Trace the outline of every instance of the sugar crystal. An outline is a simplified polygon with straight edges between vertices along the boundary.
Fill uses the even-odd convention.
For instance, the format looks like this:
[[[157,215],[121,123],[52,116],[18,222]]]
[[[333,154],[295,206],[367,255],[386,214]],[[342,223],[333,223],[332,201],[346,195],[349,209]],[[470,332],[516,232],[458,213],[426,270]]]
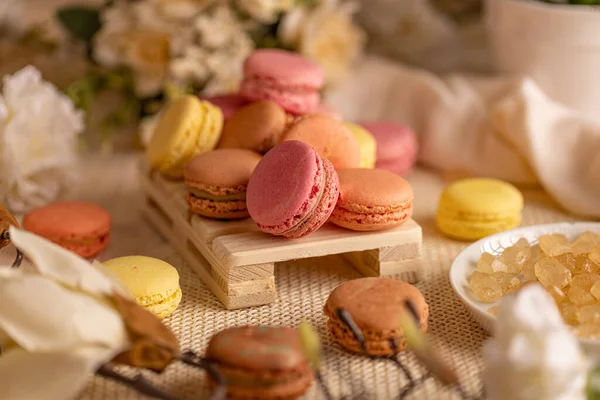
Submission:
[[[539,244],[540,248],[546,255],[551,257],[555,257],[568,252],[571,252],[571,248],[568,240],[566,236],[561,234],[554,234],[550,235],[544,235],[539,238]]]
[[[568,285],[572,279],[572,275],[570,270],[564,266],[554,258],[546,257],[538,261],[535,265],[535,274],[538,279],[545,287],[554,286],[562,289]]]

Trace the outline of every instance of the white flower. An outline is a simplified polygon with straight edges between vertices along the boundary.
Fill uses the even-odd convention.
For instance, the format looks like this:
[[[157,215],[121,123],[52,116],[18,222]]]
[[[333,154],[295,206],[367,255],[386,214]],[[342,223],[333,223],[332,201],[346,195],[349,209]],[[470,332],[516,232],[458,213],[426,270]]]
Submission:
[[[2,94],[0,96],[0,201],[15,213],[23,213],[55,200],[61,191],[73,183],[76,171],[78,135],[84,130],[84,114],[76,109],[71,101],[51,84],[42,80],[40,72],[32,66],[28,66],[12,75],[4,78]]]
[[[288,10],[291,8],[294,2],[293,0],[237,0],[238,7],[260,23],[269,24],[275,22],[279,14]]]
[[[168,20],[152,3],[142,2],[131,4],[123,2],[117,2],[114,6],[106,10],[102,15],[103,27],[94,38],[94,57],[101,65],[112,68],[123,66],[128,67],[134,72],[136,87],[136,93],[140,96],[152,96],[159,93],[168,74],[171,49],[171,37],[176,35],[181,28],[177,22]]]
[[[303,55],[319,63],[324,68],[326,83],[335,84],[346,76],[351,66],[362,54],[365,38],[363,33],[358,26],[353,23],[352,17],[356,10],[354,3],[345,3],[339,4],[335,1],[328,1],[311,10],[300,8],[294,9],[284,16],[277,35],[283,43],[294,47]]]
[[[484,360],[485,364],[484,377],[488,397],[492,400],[502,400],[506,399],[517,400],[585,400],[584,389],[586,380],[587,362],[576,338],[563,322],[552,298],[538,285],[529,285],[520,290],[516,295],[505,299],[496,323],[495,336],[484,345]]]
[[[3,349],[0,359],[0,398],[10,400],[42,398],[46,400],[70,399],[77,395],[89,377],[95,370],[131,345],[129,334],[121,315],[111,304],[108,297],[116,293],[131,300],[129,292],[101,265],[93,265],[74,254],[36,235],[12,227],[10,231],[11,241],[33,262],[36,273],[0,267],[0,345]]]

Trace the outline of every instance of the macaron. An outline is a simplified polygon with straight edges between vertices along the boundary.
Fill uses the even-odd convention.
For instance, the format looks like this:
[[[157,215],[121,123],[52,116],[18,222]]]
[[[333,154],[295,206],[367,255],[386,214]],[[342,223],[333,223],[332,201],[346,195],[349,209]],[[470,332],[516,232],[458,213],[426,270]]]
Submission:
[[[188,191],[186,197],[190,211],[205,217],[220,219],[234,219],[245,218],[249,216],[246,204],[246,197],[247,185],[251,175],[261,158],[259,154],[247,149],[218,149],[197,155],[187,166],[184,172],[184,180]]]
[[[359,146],[352,132],[341,122],[326,116],[322,115],[313,114],[296,119],[285,132],[282,137],[282,141],[295,140],[305,142],[318,151],[320,156],[329,160],[333,165],[336,170],[348,168],[359,168],[361,157]]]
[[[267,100],[252,103],[242,108],[237,112],[225,123],[222,135],[217,147],[220,148],[240,148],[252,150],[261,153],[265,153],[275,145],[286,128],[292,117],[287,114],[278,104]]]
[[[363,169],[359,168],[338,171],[340,186],[340,194],[336,205],[329,221],[344,228],[359,231],[373,231],[389,229],[400,225],[412,216],[413,208],[413,191],[411,185],[401,177],[389,171],[376,169]]]
[[[185,95],[174,100],[164,111],[161,115],[147,149],[147,157],[152,168],[169,177],[180,179],[183,175],[183,170],[188,163],[195,155],[214,149],[220,137],[223,124],[223,114],[221,109],[206,101],[202,101],[191,95]]]
[[[118,277],[130,291],[138,304],[162,319],[172,314],[181,302],[182,292],[180,288],[178,271],[171,265],[164,261],[155,258],[143,256],[126,256],[104,261],[103,265]]]
[[[374,277],[368,277],[345,282],[333,290],[329,296],[324,307],[324,314],[328,317],[327,326],[333,340],[348,351],[356,353],[362,353],[360,345],[351,331],[338,316],[338,309],[342,308],[347,311],[363,334],[367,351],[371,355],[383,356],[407,349],[406,341],[400,325],[400,319],[404,313],[409,312],[405,307],[405,303],[408,299],[414,306],[419,318],[418,330],[426,332],[428,326],[429,308],[421,292],[414,286],[399,280]],[[396,342],[396,348],[390,343],[391,339]]]
[[[234,94],[229,94],[218,96],[206,97],[202,97],[199,99],[208,101],[212,104],[220,108],[222,112],[225,121],[232,117],[237,111],[243,107],[248,104],[248,100],[236,93]]]
[[[301,141],[288,141],[271,149],[257,165],[249,181],[247,189],[247,206],[250,215],[261,231],[288,238],[299,238],[309,234],[323,225],[331,214],[338,198],[339,190],[338,175],[329,161],[319,156],[316,150]]]
[[[493,234],[518,227],[521,222],[521,216],[524,203],[523,196],[517,188],[510,184],[501,180],[486,178],[471,178],[457,181],[449,185],[443,192],[440,198],[436,218],[437,227],[442,233],[452,238],[469,241],[477,240]]]
[[[372,134],[357,124],[346,122],[344,125],[352,132],[358,144],[360,151],[360,168],[374,168],[377,160],[377,146],[376,141]]]
[[[227,386],[227,397],[232,399],[273,400],[290,400],[300,398],[310,387],[314,379],[314,375],[309,363],[302,351],[300,337],[296,330],[286,327],[253,326],[230,327],[219,332],[210,339],[205,356],[206,360],[214,364],[224,376]]]
[[[98,205],[86,202],[57,202],[33,210],[24,216],[22,223],[24,229],[47,239],[85,258],[90,258],[96,255],[106,248],[110,239],[111,217],[108,211]]]
[[[320,96],[319,91],[324,85],[324,76],[322,68],[316,63],[296,53],[277,49],[261,49],[253,52],[244,62],[244,77],[240,90],[240,94],[249,100],[272,100],[291,113],[298,114],[306,114],[311,112],[320,104]]]
[[[360,125],[370,132],[375,137],[377,144],[377,157],[376,168],[388,170],[397,174],[404,175],[409,173],[416,163],[418,151],[418,142],[416,136],[413,131],[406,127],[401,125],[389,122],[361,122]]]

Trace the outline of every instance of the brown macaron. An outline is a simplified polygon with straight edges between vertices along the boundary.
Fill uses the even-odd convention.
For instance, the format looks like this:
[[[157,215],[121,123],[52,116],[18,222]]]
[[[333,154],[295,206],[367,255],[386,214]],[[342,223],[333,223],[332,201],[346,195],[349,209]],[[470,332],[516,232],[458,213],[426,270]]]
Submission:
[[[286,128],[292,117],[287,115],[283,108],[274,102],[265,100],[252,103],[240,109],[225,123],[221,138],[216,148],[240,148],[252,150],[263,154],[272,148],[277,142],[280,136]]]
[[[406,342],[400,327],[400,318],[404,312],[409,312],[405,307],[405,301],[410,300],[417,310],[419,317],[419,327],[422,332],[427,331],[429,311],[428,306],[421,292],[414,286],[399,280],[371,277],[367,277],[349,281],[342,284],[332,291],[324,307],[324,313],[329,318],[327,324],[333,340],[349,351],[357,353],[362,353],[361,347],[351,331],[339,318],[337,312],[339,308],[345,309],[351,316],[364,335],[367,352],[371,355],[383,356],[407,349]],[[393,339],[396,343],[396,349],[389,341]]]
[[[308,361],[302,352],[299,334],[296,330],[285,327],[253,326],[244,326],[225,329],[211,338],[206,353],[207,360],[214,363],[225,378],[227,384],[228,398],[239,399],[291,400],[302,396],[310,387],[314,378],[313,372]]]
[[[186,198],[190,211],[206,217],[218,219],[237,219],[249,217],[246,205],[246,188],[251,175],[261,158],[258,153],[243,149],[219,149],[197,155],[184,169],[184,180],[188,191]]]

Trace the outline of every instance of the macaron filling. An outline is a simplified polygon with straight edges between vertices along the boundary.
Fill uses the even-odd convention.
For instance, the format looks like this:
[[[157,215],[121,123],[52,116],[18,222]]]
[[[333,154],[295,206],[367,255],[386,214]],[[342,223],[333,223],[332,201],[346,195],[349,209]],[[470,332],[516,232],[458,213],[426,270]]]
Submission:
[[[246,198],[246,192],[244,191],[236,193],[232,193],[223,195],[216,195],[211,193],[207,191],[194,188],[188,188],[189,194],[194,197],[199,199],[215,201],[244,201]]]
[[[105,233],[98,236],[81,238],[61,239],[59,243],[66,245],[86,245],[102,243],[108,241],[110,236],[110,232]]]

